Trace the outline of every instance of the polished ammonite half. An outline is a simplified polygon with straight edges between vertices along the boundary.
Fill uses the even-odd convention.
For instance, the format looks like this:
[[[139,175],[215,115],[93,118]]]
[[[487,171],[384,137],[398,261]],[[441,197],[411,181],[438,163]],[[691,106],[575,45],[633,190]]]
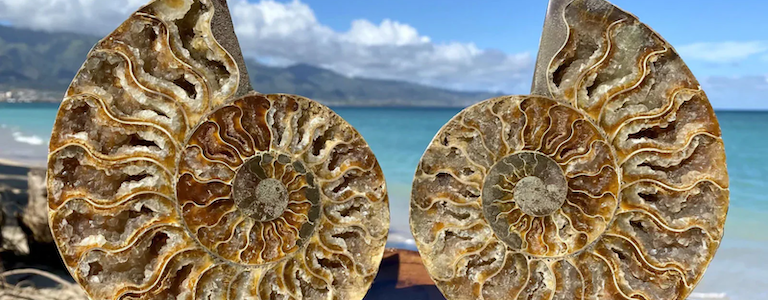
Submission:
[[[635,17],[602,0],[553,1],[549,9],[562,9],[552,17],[563,22],[563,42],[551,57],[538,57],[544,62],[542,95],[498,97],[464,109],[443,127],[425,151],[414,177],[411,204],[411,228],[425,265],[443,294],[449,299],[684,299],[699,281],[721,241],[728,204],[728,182],[724,149],[718,122],[704,92],[672,47]]]
[[[389,226],[389,211],[385,181],[379,164],[360,134],[332,110],[304,97],[279,94],[265,95],[250,91],[233,33],[228,40],[217,40],[231,26],[225,0],[157,0],[142,8],[94,48],[68,90],[57,117],[51,138],[48,171],[49,216],[52,232],[67,268],[92,299],[362,299],[374,278],[383,253]]]

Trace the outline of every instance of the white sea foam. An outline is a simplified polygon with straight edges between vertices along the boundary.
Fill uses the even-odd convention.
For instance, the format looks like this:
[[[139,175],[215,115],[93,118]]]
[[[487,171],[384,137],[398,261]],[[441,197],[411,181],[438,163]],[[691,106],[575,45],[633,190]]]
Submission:
[[[12,134],[13,138],[16,142],[28,144],[38,146],[38,145],[42,145],[46,142],[45,141],[39,137],[35,135],[24,135],[20,132],[13,132]]]
[[[700,299],[729,299],[725,293],[691,293],[688,298],[689,300]]]
[[[0,124],[0,129],[5,130],[5,134],[10,133],[14,141],[21,143],[32,145],[36,146],[43,145],[46,141],[36,135],[26,135],[21,132],[18,127],[12,127],[6,124]]]
[[[0,142],[0,155],[0,159],[4,159],[28,165],[40,165],[44,164],[47,158],[47,139],[43,139],[36,135],[23,132],[17,128],[6,125],[4,126],[0,124]]]

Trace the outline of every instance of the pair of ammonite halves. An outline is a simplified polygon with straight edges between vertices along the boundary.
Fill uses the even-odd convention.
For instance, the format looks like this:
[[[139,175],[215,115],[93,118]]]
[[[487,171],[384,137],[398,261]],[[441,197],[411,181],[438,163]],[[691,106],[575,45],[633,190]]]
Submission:
[[[390,225],[386,183],[376,158],[360,134],[329,108],[303,97],[281,94],[264,95],[251,90],[225,0],[156,0],[139,10],[92,50],[61,105],[51,140],[48,173],[50,221],[55,240],[72,275],[93,299],[362,299],[377,273]],[[448,299],[682,299],[695,287],[721,241],[728,202],[728,185],[723,144],[716,116],[695,78],[669,44],[633,16],[602,0],[553,1],[550,8],[534,83],[535,96],[506,96],[483,101],[460,112],[440,130],[420,160],[414,179],[410,209],[411,229],[427,270]]]

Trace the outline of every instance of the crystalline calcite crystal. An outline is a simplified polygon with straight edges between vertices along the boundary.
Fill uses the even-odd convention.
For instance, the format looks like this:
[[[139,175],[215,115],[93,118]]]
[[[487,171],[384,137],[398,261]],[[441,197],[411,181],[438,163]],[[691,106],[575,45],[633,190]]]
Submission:
[[[544,61],[541,95],[503,97],[487,100],[462,111],[440,130],[422,157],[414,179],[411,204],[411,228],[427,269],[447,299],[684,299],[697,284],[720,243],[728,204],[728,180],[723,143],[716,116],[699,84],[672,47],[637,18],[602,0],[565,1],[560,14],[563,42],[551,58]]]
[[[63,258],[72,275],[93,299],[362,299],[375,276],[384,249],[389,225],[388,199],[382,170],[367,144],[355,129],[325,106],[299,96],[279,94],[265,95],[251,91],[233,34],[221,33],[232,28],[224,0],[155,0],[132,15],[125,23],[96,45],[72,83],[58,113],[51,140],[48,170],[49,214],[52,231]]]

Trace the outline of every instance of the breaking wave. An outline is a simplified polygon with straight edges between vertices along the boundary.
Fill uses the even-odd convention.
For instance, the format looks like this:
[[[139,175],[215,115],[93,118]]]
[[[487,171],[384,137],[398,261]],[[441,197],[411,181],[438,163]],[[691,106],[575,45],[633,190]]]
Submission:
[[[24,135],[20,132],[13,132],[12,135],[13,138],[16,142],[23,143],[31,145],[35,145],[36,146],[45,144],[45,140],[35,135]]]

